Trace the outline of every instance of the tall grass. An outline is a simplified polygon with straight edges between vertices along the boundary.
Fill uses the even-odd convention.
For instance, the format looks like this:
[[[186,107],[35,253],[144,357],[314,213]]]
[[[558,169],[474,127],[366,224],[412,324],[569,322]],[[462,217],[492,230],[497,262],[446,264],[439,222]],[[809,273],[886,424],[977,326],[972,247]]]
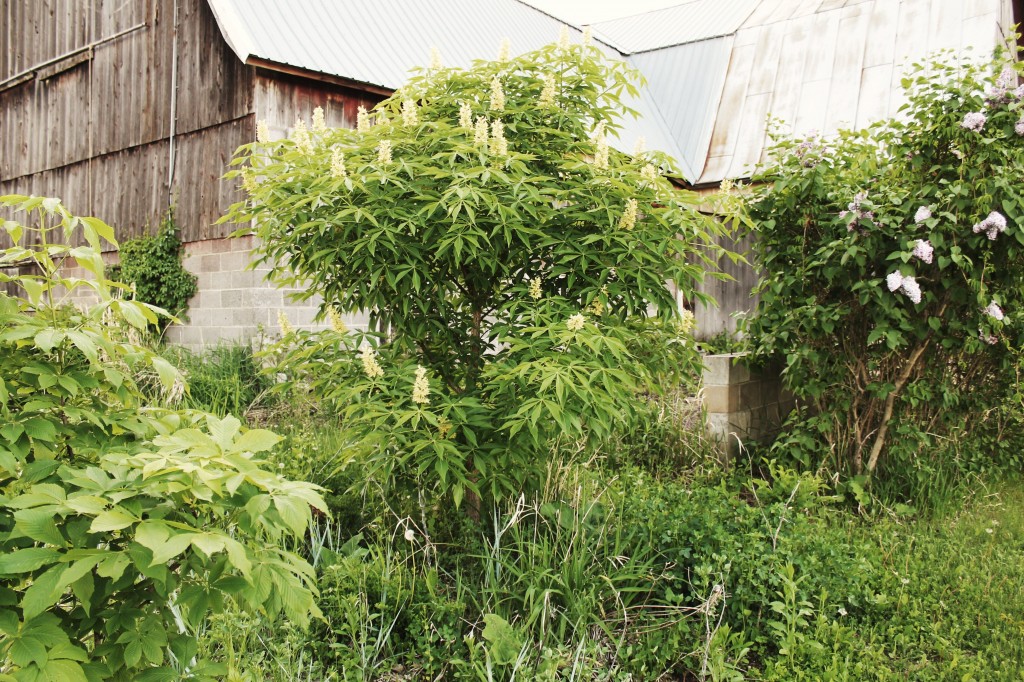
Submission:
[[[189,389],[182,400],[185,407],[205,410],[222,416],[232,414],[241,418],[269,386],[271,381],[261,374],[259,365],[253,356],[252,348],[247,344],[225,344],[209,347],[197,352],[178,346],[167,346],[161,353],[185,374]]]

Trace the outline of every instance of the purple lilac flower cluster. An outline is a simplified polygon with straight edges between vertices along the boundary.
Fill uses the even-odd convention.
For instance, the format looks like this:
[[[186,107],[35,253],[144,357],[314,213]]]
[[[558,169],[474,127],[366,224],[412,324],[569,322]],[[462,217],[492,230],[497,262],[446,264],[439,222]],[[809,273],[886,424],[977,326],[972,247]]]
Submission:
[[[1018,85],[1018,77],[1016,71],[1009,65],[1004,67],[994,84],[986,93],[986,104],[991,107],[1012,102],[1018,100],[1024,99],[1024,85]]]
[[[974,225],[973,230],[974,234],[986,233],[989,240],[995,240],[998,234],[1005,232],[1007,225],[1006,218],[998,212],[992,211],[984,220]]]
[[[795,155],[803,167],[808,168],[812,168],[820,162],[822,153],[829,148],[822,143],[816,132],[812,131],[807,138],[798,144],[794,150]]]
[[[848,204],[848,209],[840,212],[839,217],[844,218],[849,217],[847,224],[848,231],[853,231],[858,225],[860,221],[865,220],[873,222],[875,218],[875,214],[871,211],[863,209],[862,204],[867,198],[867,192],[861,192],[856,194],[853,201]]]
[[[984,312],[990,317],[997,321],[1003,321],[1005,317],[1004,312],[994,299],[985,309]]]
[[[930,243],[928,240],[922,240],[916,240],[912,255],[925,263],[930,264],[933,262],[934,247]]]
[[[983,112],[970,112],[965,115],[963,120],[960,125],[964,128],[976,132],[980,132],[983,128],[987,120],[987,118]]]

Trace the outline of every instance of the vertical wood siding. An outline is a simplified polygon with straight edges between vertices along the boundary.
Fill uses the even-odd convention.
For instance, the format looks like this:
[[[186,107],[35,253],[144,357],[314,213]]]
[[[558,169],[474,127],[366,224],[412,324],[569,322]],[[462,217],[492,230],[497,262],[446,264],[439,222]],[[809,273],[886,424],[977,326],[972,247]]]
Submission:
[[[225,237],[233,227],[212,225],[240,195],[221,178],[236,147],[252,138],[254,69],[241,63],[226,45],[205,0],[178,0],[178,55],[174,182],[168,192],[175,0],[0,0],[0,80],[141,24],[146,26],[71,59],[38,70],[35,78],[0,92],[0,193],[25,193],[60,196],[71,211],[99,216],[115,226],[120,239],[139,234],[156,225],[172,201],[186,240]]]

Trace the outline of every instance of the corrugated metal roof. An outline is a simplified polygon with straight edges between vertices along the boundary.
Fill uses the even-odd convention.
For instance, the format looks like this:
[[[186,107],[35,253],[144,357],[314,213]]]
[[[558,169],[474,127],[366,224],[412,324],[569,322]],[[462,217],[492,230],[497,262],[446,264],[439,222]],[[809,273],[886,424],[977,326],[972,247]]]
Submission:
[[[874,119],[895,114],[903,100],[897,84],[904,66],[941,47],[960,50],[971,44],[986,52],[999,42],[1000,0],[779,0],[691,0],[675,7],[594,25],[595,37],[605,40],[608,55],[621,58],[621,51],[646,76],[650,86],[625,104],[641,112],[641,120],[626,119],[617,147],[629,152],[638,136],[676,159],[685,178],[703,184],[747,175],[764,154],[768,114],[786,119],[798,134],[813,129],[828,135],[841,126],[861,126]],[[244,62],[253,57],[392,89],[405,82],[410,68],[427,64],[431,47],[437,46],[446,65],[468,67],[474,59],[495,57],[502,38],[508,37],[515,54],[535,49],[556,39],[562,22],[516,0],[301,0],[208,0],[227,42]]]
[[[515,0],[432,0],[378,0],[370,2],[341,2],[337,0],[208,0],[229,45],[243,61],[256,57],[308,70],[342,76],[359,82],[394,89],[406,82],[411,67],[428,65],[431,47],[437,47],[446,66],[468,67],[474,59],[496,58],[502,39],[508,38],[515,54],[533,50],[556,40],[562,22]]]
[[[727,36],[629,56],[629,60],[647,79],[649,96],[655,103],[665,123],[665,128],[678,147],[678,159],[688,178],[696,178],[704,166],[722,90],[729,64],[733,38]]]
[[[556,40],[563,23],[517,0],[431,0],[378,0],[374,2],[339,2],[335,0],[305,0],[299,5],[278,0],[208,0],[225,38],[242,62],[253,57],[285,65],[338,76],[391,90],[406,82],[411,68],[428,65],[431,48],[437,47],[446,66],[469,67],[475,59],[496,58],[502,40],[508,37],[513,54],[534,50]],[[645,137],[648,148],[661,150],[677,161],[684,177],[693,180],[700,168],[687,161],[649,92],[642,92],[639,98],[626,97],[623,104],[640,112],[640,119],[625,116],[616,148],[631,152],[638,137]],[[617,50],[602,46],[609,58],[622,59]],[[577,41],[581,32],[571,27]]]
[[[786,130],[801,136],[813,132],[829,137],[841,128],[860,129],[880,119],[899,115],[899,108],[905,101],[899,82],[907,66],[940,49],[953,49],[956,59],[986,58],[999,41],[1000,0],[824,0],[764,0],[735,36],[720,103],[714,116],[706,166],[699,173],[698,184],[714,184],[728,177],[747,177],[764,156],[767,141],[767,116],[783,120]],[[652,67],[638,64],[644,72]]]
[[[607,41],[626,54],[632,54],[704,40],[733,34],[758,6],[760,0],[692,0],[677,6],[595,24],[593,28],[596,36]]]

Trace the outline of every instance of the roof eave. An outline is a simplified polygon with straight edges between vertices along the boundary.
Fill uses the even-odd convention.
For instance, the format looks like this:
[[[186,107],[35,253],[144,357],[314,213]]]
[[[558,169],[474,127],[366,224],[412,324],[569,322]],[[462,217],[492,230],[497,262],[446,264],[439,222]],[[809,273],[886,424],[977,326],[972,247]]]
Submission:
[[[251,55],[245,60],[245,64],[261,69],[274,72],[318,81],[387,97],[394,93],[394,89],[384,85],[365,82],[332,74],[278,62]]]

